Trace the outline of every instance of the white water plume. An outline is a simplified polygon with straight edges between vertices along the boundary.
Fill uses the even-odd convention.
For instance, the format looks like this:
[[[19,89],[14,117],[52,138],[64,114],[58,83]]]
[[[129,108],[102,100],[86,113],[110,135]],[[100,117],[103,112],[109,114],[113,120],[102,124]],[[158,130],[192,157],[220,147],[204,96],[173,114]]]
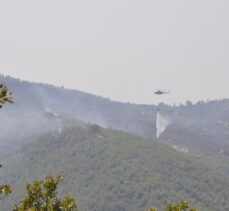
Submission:
[[[159,138],[160,136],[166,129],[171,123],[171,120],[163,116],[158,112],[157,112],[156,127],[156,133],[157,131],[156,137]]]

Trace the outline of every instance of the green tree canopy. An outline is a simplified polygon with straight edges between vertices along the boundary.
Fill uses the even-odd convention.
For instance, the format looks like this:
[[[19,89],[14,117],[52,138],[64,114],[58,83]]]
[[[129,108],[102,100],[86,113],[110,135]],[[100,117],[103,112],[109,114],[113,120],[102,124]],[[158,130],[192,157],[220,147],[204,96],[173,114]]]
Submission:
[[[174,204],[167,204],[164,209],[164,211],[196,211],[198,210],[194,208],[190,208],[189,204],[185,201],[183,201],[183,200],[179,202]],[[146,211],[157,211],[157,209],[155,208],[150,208],[148,209],[144,210]]]
[[[7,87],[5,85],[1,84],[0,85],[0,109],[4,104],[9,103],[13,103],[12,97],[12,93],[10,92],[9,91]]]
[[[0,185],[0,199],[1,199],[10,194],[11,192],[12,194],[12,190],[10,186],[8,185]]]
[[[27,195],[23,198],[21,200],[19,204],[14,207],[13,211],[78,211],[78,208],[76,204],[75,200],[72,196],[68,195],[66,195],[63,199],[59,199],[57,196],[57,187],[60,181],[62,181],[62,177],[60,176],[54,177],[50,175],[46,176],[44,180],[35,180],[34,182],[27,184],[26,188],[27,192]]]

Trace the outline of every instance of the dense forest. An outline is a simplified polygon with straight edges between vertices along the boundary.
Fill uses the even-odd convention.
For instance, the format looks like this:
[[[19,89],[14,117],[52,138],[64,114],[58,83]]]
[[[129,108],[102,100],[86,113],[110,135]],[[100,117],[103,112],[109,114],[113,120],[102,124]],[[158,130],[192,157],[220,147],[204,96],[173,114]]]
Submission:
[[[23,193],[23,187],[26,182],[34,179],[42,178],[48,173],[52,173],[56,175],[63,175],[64,181],[59,190],[61,194],[68,193],[77,196],[80,210],[99,210],[103,211],[128,210],[143,210],[152,205],[161,208],[166,203],[179,201],[183,199],[188,199],[190,203],[194,205],[201,210],[226,210],[229,205],[228,203],[229,181],[228,177],[221,175],[200,162],[177,151],[149,139],[145,139],[135,135],[109,129],[104,129],[94,125],[89,125],[86,127],[71,127],[65,128],[61,135],[47,134],[42,136],[33,142],[25,146],[13,156],[4,162],[5,167],[1,174],[0,179],[6,183],[12,184],[17,194],[5,200],[2,204],[3,208],[9,207],[12,201],[17,201]]]

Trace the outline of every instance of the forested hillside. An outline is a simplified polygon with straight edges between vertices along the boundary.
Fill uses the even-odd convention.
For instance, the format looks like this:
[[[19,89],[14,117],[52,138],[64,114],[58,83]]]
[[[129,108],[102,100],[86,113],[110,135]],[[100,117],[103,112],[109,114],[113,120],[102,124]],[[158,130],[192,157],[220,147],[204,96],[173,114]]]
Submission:
[[[0,113],[1,122],[0,123],[1,130],[0,139],[0,157],[13,153],[25,143],[34,140],[34,137],[50,132],[58,132],[60,130],[63,116],[67,116],[71,119],[79,119],[84,122],[88,123],[97,124],[105,128],[109,127],[136,134],[145,137],[152,138],[160,142],[164,143],[177,150],[195,157],[210,165],[222,173],[229,174],[229,120],[228,116],[229,112],[229,100],[224,100],[204,102],[199,102],[195,104],[187,101],[185,105],[171,106],[161,103],[157,106],[153,105],[138,105],[127,103],[114,102],[108,99],[79,91],[55,87],[50,85],[27,82],[0,75],[0,80],[13,92],[14,104],[4,108]],[[157,124],[157,112],[165,117],[170,123],[165,129],[158,139],[156,139],[157,128],[162,126]],[[152,92],[152,98],[155,97]]]
[[[229,0],[216,1],[154,0],[139,1],[123,0],[75,0],[35,1],[27,0],[9,1],[0,1],[0,211],[229,211],[229,40]]]
[[[5,167],[2,170],[0,177],[2,182],[12,184],[15,194],[4,200],[1,204],[4,210],[8,210],[10,205],[21,196],[26,181],[31,181],[37,178],[43,178],[47,173],[51,173],[64,176],[64,181],[60,190],[61,193],[71,193],[76,196],[80,210],[114,211],[119,210],[143,210],[148,207],[155,206],[160,208],[167,202],[174,202],[184,199],[188,199],[191,205],[194,205],[202,211],[225,211],[229,206],[228,194],[229,192],[229,178],[221,175],[212,170],[197,160],[194,160],[186,155],[154,141],[150,139],[145,139],[138,136],[109,129],[103,129],[95,125],[89,125],[85,127],[73,126],[68,125],[58,136],[52,133],[44,135],[25,146],[10,158],[5,159],[3,163]]]

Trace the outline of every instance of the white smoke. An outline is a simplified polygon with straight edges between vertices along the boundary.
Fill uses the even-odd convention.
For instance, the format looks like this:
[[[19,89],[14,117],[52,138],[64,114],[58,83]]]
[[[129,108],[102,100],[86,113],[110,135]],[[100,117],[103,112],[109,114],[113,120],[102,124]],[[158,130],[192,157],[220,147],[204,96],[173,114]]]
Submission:
[[[157,112],[156,127],[156,133],[157,131],[156,137],[159,138],[160,136],[166,129],[171,123],[171,120],[163,116],[158,112]]]
[[[62,134],[62,129],[63,131],[62,127],[63,129],[62,123],[62,119],[60,117],[56,117],[56,121],[58,126],[57,130],[59,134]]]
[[[59,114],[51,110],[50,108],[46,107],[45,110],[48,115],[49,113],[49,116],[53,118],[54,121],[56,126],[57,126],[57,132],[60,134],[62,134],[63,126],[62,119]]]
[[[172,147],[178,151],[182,152],[183,153],[188,153],[189,151],[189,149],[185,147],[180,147],[176,145],[172,145]]]

